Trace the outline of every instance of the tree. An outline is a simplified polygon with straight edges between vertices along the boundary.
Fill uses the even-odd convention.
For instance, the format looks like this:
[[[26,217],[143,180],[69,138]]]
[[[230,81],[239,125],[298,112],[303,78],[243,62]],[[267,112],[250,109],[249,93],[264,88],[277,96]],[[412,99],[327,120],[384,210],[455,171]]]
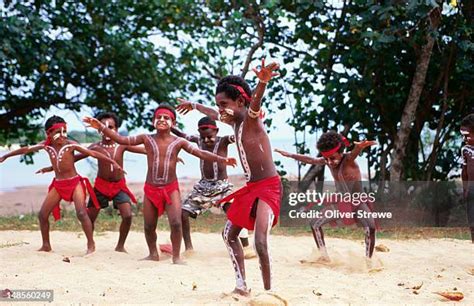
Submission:
[[[221,0],[210,0],[203,3],[188,1],[156,1],[152,2],[116,1],[109,3],[95,1],[61,2],[31,6],[15,3],[9,5],[0,29],[6,52],[0,53],[2,77],[8,85],[0,88],[0,125],[3,121],[2,141],[23,132],[51,103],[77,109],[83,104],[95,108],[112,110],[131,118],[129,127],[142,126],[149,122],[151,103],[173,100],[178,94],[199,97],[201,103],[212,104],[216,80],[230,73],[246,76],[251,62],[265,56],[279,59],[282,65],[281,77],[270,85],[267,98],[264,102],[268,115],[265,122],[272,131],[271,113],[292,106],[294,114],[287,122],[295,131],[298,154],[308,152],[303,135],[334,129],[346,131],[349,139],[371,138],[378,141],[379,146],[364,153],[371,157],[369,163],[377,171],[372,178],[382,182],[390,178],[390,172],[397,171],[393,177],[416,180],[428,179],[439,180],[447,179],[451,169],[456,169],[460,140],[455,136],[461,116],[473,111],[472,38],[473,5],[468,1],[459,1],[454,8],[449,1],[376,1],[344,0],[340,2],[312,1],[272,1],[232,0],[231,5]],[[418,91],[410,91],[424,47],[433,44],[423,84],[419,81]],[[436,10],[441,12],[438,26],[433,28],[426,17]],[[321,177],[321,172],[312,168],[305,178]],[[402,115],[408,101],[415,101],[407,116]],[[73,87],[78,94],[72,97],[66,96],[68,85]],[[162,47],[156,47],[152,42],[158,36]],[[19,31],[20,26],[29,27],[27,32]],[[398,154],[400,148],[405,148],[405,154]]]
[[[1,82],[0,91],[0,143],[8,143],[10,139],[25,136],[28,143],[37,136],[37,121],[47,109],[54,105],[78,111],[84,105],[97,109],[114,111],[127,119],[130,127],[149,125],[153,103],[169,101],[174,94],[185,87],[178,77],[186,63],[178,61],[172,50],[156,47],[149,38],[155,28],[164,31],[170,31],[167,16],[174,11],[173,5],[161,2],[147,4],[133,1],[35,1],[34,4],[21,1],[6,3],[7,10],[3,12],[0,27],[1,42],[0,59]]]

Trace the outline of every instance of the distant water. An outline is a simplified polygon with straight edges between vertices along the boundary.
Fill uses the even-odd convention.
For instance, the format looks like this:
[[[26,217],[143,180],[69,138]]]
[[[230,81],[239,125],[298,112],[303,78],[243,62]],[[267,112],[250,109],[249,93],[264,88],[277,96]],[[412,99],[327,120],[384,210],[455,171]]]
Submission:
[[[43,174],[35,174],[36,170],[45,167],[50,166],[50,162],[46,152],[42,151],[34,155],[34,165],[27,165],[24,163],[20,163],[20,157],[16,156],[8,159],[0,165],[0,191],[7,191],[15,189],[17,187],[37,185],[48,185],[53,179],[53,173]],[[125,153],[124,167],[127,173],[127,181],[132,182],[145,182],[147,168],[145,156],[140,154]],[[199,159],[183,151],[178,155],[184,160],[185,164],[178,163],[177,170],[177,174],[179,178],[189,177],[194,178],[200,178]],[[96,172],[95,168],[96,164],[95,159],[91,158],[76,163],[76,170],[83,176],[94,178]],[[296,161],[283,157],[277,153],[273,153],[274,161],[280,160],[286,172],[292,175],[298,175],[298,169]],[[279,148],[290,152],[294,152],[293,140],[287,139],[285,140],[272,140],[272,148]],[[243,175],[242,169],[239,159],[237,168],[228,167],[228,175]],[[238,158],[236,145],[229,146],[229,156]],[[365,158],[359,158],[358,161],[363,173],[367,166]],[[308,143],[311,153],[314,157],[315,151],[315,143]],[[310,166],[304,166],[301,171],[302,176]],[[327,180],[332,180],[328,171],[325,174]],[[6,153],[8,151],[0,151],[0,156]]]

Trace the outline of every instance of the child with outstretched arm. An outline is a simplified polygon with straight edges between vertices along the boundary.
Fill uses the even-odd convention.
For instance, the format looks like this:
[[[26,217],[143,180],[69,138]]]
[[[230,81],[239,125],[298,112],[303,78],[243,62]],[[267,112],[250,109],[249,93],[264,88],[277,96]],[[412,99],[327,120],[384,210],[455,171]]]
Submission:
[[[171,129],[176,123],[176,113],[173,107],[167,104],[159,104],[154,113],[153,125],[157,131],[153,134],[143,134],[135,136],[121,136],[95,118],[86,117],[82,120],[117,143],[124,145],[137,145],[144,144],[146,152],[148,167],[146,181],[144,188],[145,195],[144,200],[144,231],[149,250],[149,255],[145,260],[159,260],[159,256],[156,243],[156,229],[158,217],[166,211],[170,225],[173,259],[173,263],[179,264],[183,263],[180,257],[180,251],[182,235],[181,214],[181,203],[178,183],[176,173],[176,163],[178,159],[178,153],[182,149],[202,159],[221,162],[227,165],[234,166],[237,161],[233,158],[226,158],[196,148],[185,139],[171,135]]]
[[[51,212],[57,221],[60,217],[60,208],[59,204],[61,199],[74,203],[77,217],[81,223],[83,229],[87,239],[87,254],[95,252],[95,243],[93,239],[93,234],[92,223],[88,215],[86,205],[86,190],[88,191],[94,205],[97,209],[100,207],[88,179],[80,176],[76,171],[74,164],[75,160],[74,155],[76,151],[82,154],[96,158],[112,166],[118,171],[123,171],[117,162],[101,153],[87,149],[72,141],[67,139],[67,125],[63,118],[56,116],[52,116],[46,122],[45,127],[47,138],[46,140],[36,145],[21,148],[6,154],[0,158],[0,163],[12,156],[26,154],[43,150],[47,152],[51,161],[55,176],[49,188],[47,196],[42,205],[38,216],[39,220],[42,237],[42,247],[38,250],[48,252],[52,250],[49,235],[49,222],[48,218]]]
[[[223,232],[223,238],[228,250],[234,269],[236,280],[236,285],[234,292],[243,295],[248,295],[250,291],[247,286],[245,274],[244,257],[242,246],[237,238],[242,229],[254,230],[255,246],[259,260],[265,290],[271,290],[271,267],[268,246],[268,239],[270,230],[277,222],[280,209],[282,186],[273,161],[270,142],[261,117],[261,102],[267,83],[278,73],[273,72],[280,67],[275,62],[266,67],[263,60],[261,70],[253,70],[257,75],[259,82],[253,94],[248,84],[241,76],[227,76],[221,79],[217,85],[215,97],[218,111],[206,108],[206,114],[214,119],[218,118],[222,122],[232,126],[240,158],[247,181],[245,186],[221,200],[221,203],[232,202],[227,212],[227,220]]]
[[[119,210],[122,220],[119,231],[119,238],[114,251],[121,252],[126,252],[124,245],[130,229],[132,221],[132,214],[131,203],[137,203],[135,197],[126,184],[124,173],[113,168],[109,162],[98,160],[98,172],[94,184],[94,193],[100,205],[100,209],[109,207],[109,201],[113,201],[113,207]],[[133,153],[146,154],[144,147],[138,146],[121,145],[116,143],[109,137],[102,135],[102,139],[98,142],[91,144],[88,148],[93,151],[101,153],[116,161],[123,168],[124,153],[128,151]],[[115,131],[120,127],[121,121],[115,113],[107,112],[98,114],[96,118],[109,128]],[[100,210],[96,208],[91,197],[87,206],[88,210],[88,214],[92,222],[93,228]],[[87,157],[85,154],[78,154],[74,156],[76,162]],[[53,171],[52,166],[38,171],[39,173],[43,173]]]
[[[195,218],[209,209],[213,206],[218,206],[218,202],[223,198],[231,193],[233,186],[228,180],[227,171],[225,165],[220,163],[201,160],[200,166],[201,172],[201,180],[195,184],[192,191],[186,198],[183,204],[182,222],[183,228],[183,237],[185,244],[186,251],[193,250],[190,231],[189,217]],[[198,135],[188,135],[173,127],[172,132],[177,135],[197,144],[200,149],[211,152],[226,158],[229,145],[235,143],[235,139],[234,135],[218,136],[218,128],[215,120],[207,116],[200,119],[198,123]],[[244,257],[248,259],[253,258],[256,256],[249,245],[248,232],[245,228],[240,234],[239,237],[244,248]],[[219,205],[226,212],[231,203],[226,203]],[[182,109],[182,105],[188,102],[182,99],[178,99],[183,103],[177,106],[178,113]]]
[[[361,173],[356,159],[362,150],[368,147],[376,144],[376,142],[366,140],[359,142],[355,142],[354,150],[344,153],[345,148],[350,145],[347,139],[342,135],[333,131],[323,133],[317,143],[317,148],[321,153],[323,157],[314,158],[309,156],[299,154],[295,154],[276,149],[275,151],[286,157],[292,158],[299,161],[307,164],[322,165],[328,165],[335,182],[337,192],[342,193],[358,193],[363,192],[361,181]],[[330,207],[325,207],[322,211],[320,217],[316,218],[311,221],[311,227],[316,244],[322,255],[318,260],[320,263],[326,263],[330,261],[325,244],[322,226],[340,218],[334,217],[327,217],[326,210],[331,209]],[[372,257],[375,244],[375,232],[376,228],[374,219],[370,217],[357,219],[364,228],[365,232],[366,254],[368,266],[371,267],[370,258]],[[368,203],[361,203],[357,205],[353,203],[338,203],[338,210],[356,212],[359,210],[370,212]],[[349,219],[347,223],[350,224]]]

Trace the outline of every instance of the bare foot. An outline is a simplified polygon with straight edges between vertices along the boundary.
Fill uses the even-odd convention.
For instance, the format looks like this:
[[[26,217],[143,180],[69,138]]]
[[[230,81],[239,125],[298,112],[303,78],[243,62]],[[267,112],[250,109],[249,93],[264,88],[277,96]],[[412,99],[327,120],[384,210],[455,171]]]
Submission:
[[[89,255],[94,253],[95,251],[95,242],[91,242],[87,244],[87,248],[86,255]]]
[[[150,255],[140,260],[146,260],[155,261],[159,261],[160,259],[159,260],[159,255]]]
[[[235,288],[232,292],[232,294],[239,294],[239,295],[247,297],[250,296],[250,290],[249,290],[246,288]]]
[[[49,245],[42,245],[42,247],[36,251],[43,252],[51,252],[52,250],[51,246]]]
[[[124,247],[125,246],[116,246],[115,251],[118,252],[128,253]]]
[[[186,265],[186,262],[180,258],[179,257],[177,258],[173,258],[173,264],[182,265]]]

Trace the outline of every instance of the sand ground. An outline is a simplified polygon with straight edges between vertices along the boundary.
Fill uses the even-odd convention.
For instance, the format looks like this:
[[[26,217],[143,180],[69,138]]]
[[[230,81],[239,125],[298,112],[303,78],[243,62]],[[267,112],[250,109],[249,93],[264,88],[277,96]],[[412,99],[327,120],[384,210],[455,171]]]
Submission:
[[[1,231],[0,236],[0,288],[5,289],[53,289],[55,303],[148,303],[171,304],[231,304],[242,305],[265,299],[276,299],[272,296],[264,295],[257,259],[246,260],[247,281],[253,295],[248,299],[227,294],[234,288],[234,275],[228,255],[219,234],[209,233],[193,233],[193,239],[196,250],[194,254],[186,258],[187,265],[173,265],[169,257],[164,256],[160,262],[138,261],[148,253],[143,233],[131,232],[126,244],[128,254],[113,251],[118,236],[116,232],[98,233],[96,237],[97,252],[85,258],[85,239],[83,233],[51,232],[53,253],[44,253],[35,251],[40,245],[40,233],[28,231]],[[378,240],[377,245],[382,244],[389,248],[390,252],[376,252],[374,262],[375,271],[369,272],[366,268],[362,241],[328,238],[326,244],[334,262],[328,266],[299,262],[316,258],[312,237],[271,236],[271,255],[273,259],[273,291],[290,305],[337,304],[435,304],[446,305],[446,300],[432,293],[436,291],[461,291],[465,297],[458,304],[470,305],[474,304],[474,245],[464,240],[439,239],[419,240]],[[157,239],[161,243],[168,242],[169,233],[160,232]],[[417,291],[411,288],[422,285]],[[71,262],[62,261],[67,256]]]

